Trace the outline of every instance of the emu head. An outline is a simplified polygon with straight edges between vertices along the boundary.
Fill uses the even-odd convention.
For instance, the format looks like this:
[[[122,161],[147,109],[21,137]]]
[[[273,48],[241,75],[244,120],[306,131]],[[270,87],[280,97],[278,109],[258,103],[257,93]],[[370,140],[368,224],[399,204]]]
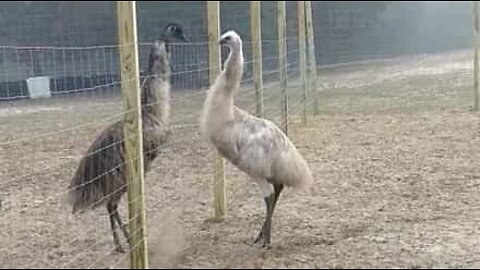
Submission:
[[[174,39],[176,39],[184,42],[188,42],[188,41],[183,32],[183,29],[181,25],[177,23],[169,23],[165,26],[163,36],[165,41],[168,42],[169,42]]]
[[[233,30],[229,30],[222,35],[219,40],[219,44],[222,46],[226,46],[227,47],[231,50],[234,49],[238,49],[242,47],[242,41],[239,35]]]
[[[155,42],[152,46],[150,50],[149,58],[148,63],[148,72],[151,74],[162,74],[169,75],[170,68],[169,64],[170,58],[170,47],[169,43],[175,39],[187,42],[187,39],[183,33],[183,29],[181,25],[177,23],[168,23],[164,28],[160,39]]]

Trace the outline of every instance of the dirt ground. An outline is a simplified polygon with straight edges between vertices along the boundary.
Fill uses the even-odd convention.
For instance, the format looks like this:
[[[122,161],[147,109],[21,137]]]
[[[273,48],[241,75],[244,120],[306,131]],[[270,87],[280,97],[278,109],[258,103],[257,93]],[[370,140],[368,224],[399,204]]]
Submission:
[[[448,54],[325,67],[319,69],[319,113],[306,127],[300,123],[301,91],[292,84],[290,109],[293,113],[289,121],[290,136],[310,165],[315,177],[315,186],[311,192],[298,193],[288,190],[281,197],[274,218],[271,251],[251,244],[261,226],[264,215],[264,206],[259,190],[246,175],[227,163],[228,214],[223,222],[212,222],[212,150],[200,139],[196,123],[204,95],[175,91],[172,110],[174,135],[146,177],[146,195],[149,255],[151,268],[377,268],[480,268],[480,165],[480,115],[471,111],[473,101],[471,52],[456,52]],[[0,268],[113,268],[128,267],[128,255],[114,252],[106,208],[101,208],[73,216],[65,196],[69,180],[88,145],[106,124],[122,117],[119,97],[82,94],[76,99],[66,97],[47,100],[0,103]],[[280,118],[278,89],[272,84],[265,91],[265,116],[278,122]],[[253,109],[252,90],[239,92],[239,107]],[[127,221],[126,200],[121,204],[121,216]]]

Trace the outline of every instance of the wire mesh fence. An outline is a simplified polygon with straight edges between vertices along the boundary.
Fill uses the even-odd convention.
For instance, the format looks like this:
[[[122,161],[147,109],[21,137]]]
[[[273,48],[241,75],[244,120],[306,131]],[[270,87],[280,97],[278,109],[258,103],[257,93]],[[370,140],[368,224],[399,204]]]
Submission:
[[[199,134],[198,122],[209,85],[208,45],[204,2],[154,3],[138,2],[140,80],[146,79],[150,46],[169,21],[180,21],[189,42],[173,44],[171,60],[170,139],[151,151],[159,152],[146,175],[146,196],[149,252],[152,266],[214,267],[219,266],[323,267],[363,265],[380,266],[411,266],[410,262],[422,266],[475,266],[478,257],[461,264],[462,251],[479,245],[471,234],[477,233],[478,205],[477,133],[478,116],[469,112],[472,94],[471,3],[429,5],[424,3],[354,3],[312,2],[319,92],[304,101],[299,62],[299,47],[296,2],[287,2],[287,66],[290,136],[309,163],[316,176],[316,194],[309,196],[289,195],[282,204],[283,212],[278,213],[278,254],[267,260],[244,247],[257,230],[263,207],[258,191],[235,166],[227,163],[229,219],[221,224],[205,222],[211,215],[212,150]],[[122,107],[120,65],[114,2],[24,2],[2,2],[0,50],[0,229],[0,261],[3,268],[75,268],[128,267],[129,255],[116,253],[109,221],[109,212],[103,207],[74,216],[68,200],[69,183],[82,158],[122,144],[124,140],[115,140],[92,153],[86,150],[106,126],[122,122],[125,113]],[[282,99],[280,89],[276,2],[264,2],[262,6],[262,29],[264,116],[282,127]],[[255,96],[249,9],[249,2],[221,2],[221,29],[235,29],[243,37],[245,64],[241,87],[236,96],[236,106],[255,114]],[[307,128],[300,125],[303,107],[307,106],[312,115],[315,96],[319,101],[320,113]],[[125,224],[129,221],[125,195],[118,210]],[[427,245],[448,250],[443,259]],[[397,251],[394,246],[421,253],[420,257]],[[436,245],[437,241],[461,245],[459,249]],[[31,90],[41,84],[48,85],[49,92]],[[334,250],[340,249],[351,255],[346,259]],[[453,18],[450,24],[440,24],[446,17]],[[407,222],[415,223],[414,228],[404,228]],[[123,247],[128,247],[124,238],[120,237]],[[407,12],[419,8],[423,13]],[[35,93],[45,98],[31,98]]]

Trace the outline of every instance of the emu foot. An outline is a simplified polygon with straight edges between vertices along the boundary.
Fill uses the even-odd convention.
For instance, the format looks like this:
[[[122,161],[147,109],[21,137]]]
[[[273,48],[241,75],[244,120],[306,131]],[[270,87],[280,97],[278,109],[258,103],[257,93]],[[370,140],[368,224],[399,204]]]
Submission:
[[[116,245],[115,251],[118,253],[123,253],[121,254],[125,253],[125,251],[121,245]]]
[[[271,249],[271,246],[270,239],[264,236],[263,231],[264,230],[262,230],[253,242],[253,244],[257,244],[261,242],[263,248],[267,250]]]

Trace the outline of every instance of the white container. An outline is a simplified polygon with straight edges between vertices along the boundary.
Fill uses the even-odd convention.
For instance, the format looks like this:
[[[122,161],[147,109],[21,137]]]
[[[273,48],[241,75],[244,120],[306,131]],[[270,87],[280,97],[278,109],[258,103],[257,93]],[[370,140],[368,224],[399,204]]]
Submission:
[[[40,77],[36,77],[28,78],[26,81],[29,92],[30,97],[34,99],[37,98],[47,98],[51,97],[50,84],[50,77],[46,76],[38,76]]]

